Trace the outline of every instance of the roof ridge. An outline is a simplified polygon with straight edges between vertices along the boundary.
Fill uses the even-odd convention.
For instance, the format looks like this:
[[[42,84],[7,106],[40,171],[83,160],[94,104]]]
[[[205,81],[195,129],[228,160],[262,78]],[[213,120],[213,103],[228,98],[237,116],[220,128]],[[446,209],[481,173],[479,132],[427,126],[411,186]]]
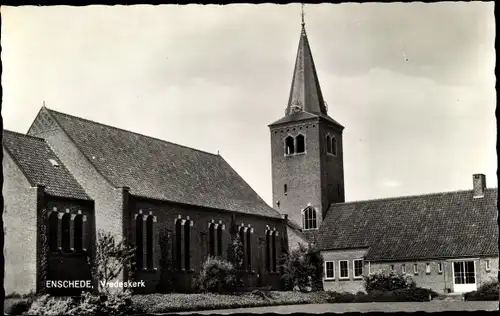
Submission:
[[[40,137],[34,136],[13,131],[4,129],[3,131],[4,135],[5,133],[10,134],[14,134],[18,136],[22,136],[28,138],[30,138],[36,140],[41,141],[46,143],[45,139],[44,139]]]
[[[78,119],[87,122],[91,123],[96,124],[110,128],[121,131],[134,134],[142,137],[146,137],[150,139],[158,141],[176,146],[181,147],[206,154],[214,156],[220,156],[220,154],[216,154],[205,151],[184,145],[179,144],[158,138],[151,136],[146,135],[136,132],[113,126],[95,121],[88,119],[80,117],[65,113],[50,109],[46,107],[46,109],[50,112],[63,115],[72,118]]]
[[[427,193],[408,195],[393,197],[378,198],[352,201],[339,203],[333,203],[329,205],[331,206],[351,204],[370,202],[377,201],[385,201],[389,200],[406,199],[418,197],[434,196],[446,194],[458,193],[473,192],[473,189],[469,189],[467,190],[461,190],[447,191],[441,192]],[[493,191],[499,189],[497,188],[487,188],[484,190],[489,191]]]

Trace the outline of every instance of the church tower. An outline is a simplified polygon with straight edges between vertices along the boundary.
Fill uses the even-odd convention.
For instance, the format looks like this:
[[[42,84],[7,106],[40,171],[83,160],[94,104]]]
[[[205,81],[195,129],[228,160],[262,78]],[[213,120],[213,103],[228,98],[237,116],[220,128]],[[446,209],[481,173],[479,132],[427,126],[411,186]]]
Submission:
[[[287,108],[285,112],[285,116],[269,125],[271,137],[273,203],[273,207],[283,214],[288,214],[288,218],[301,227],[304,231],[318,229],[325,215],[330,204],[344,202],[343,149],[342,134],[344,127],[330,117],[327,113],[327,105],[323,98],[305,28],[304,20],[302,12],[302,26]]]

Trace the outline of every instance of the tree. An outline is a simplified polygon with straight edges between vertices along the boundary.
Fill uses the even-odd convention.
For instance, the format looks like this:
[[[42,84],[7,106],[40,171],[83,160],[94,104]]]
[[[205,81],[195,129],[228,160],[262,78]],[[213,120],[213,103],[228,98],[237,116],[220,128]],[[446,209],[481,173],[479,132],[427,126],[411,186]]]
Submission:
[[[111,233],[100,230],[97,235],[96,255],[93,270],[94,274],[98,281],[98,291],[101,293],[108,293],[108,288],[102,286],[102,282],[108,283],[115,279],[124,271],[129,271],[129,277],[132,270],[132,260],[135,255],[135,247],[128,246],[123,240],[118,240]]]
[[[323,259],[318,249],[314,246],[306,246],[300,243],[298,248],[292,250],[290,254],[285,254],[283,260],[283,273],[282,277],[285,281],[286,288],[293,288],[298,287],[299,291],[320,290],[323,286],[318,284],[322,282],[323,272]]]

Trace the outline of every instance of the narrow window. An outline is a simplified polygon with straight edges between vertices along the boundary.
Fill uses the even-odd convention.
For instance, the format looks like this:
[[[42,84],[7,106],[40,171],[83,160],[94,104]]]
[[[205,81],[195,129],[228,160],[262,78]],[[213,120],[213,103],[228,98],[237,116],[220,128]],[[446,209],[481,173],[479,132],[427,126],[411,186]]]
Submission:
[[[490,262],[490,261],[491,260],[484,260],[486,261],[485,264],[485,268],[488,273],[491,269]]]
[[[191,261],[190,252],[190,236],[191,226],[190,228],[191,221],[187,220],[185,223],[184,232],[184,236],[185,246],[184,244],[185,251],[184,255],[185,261],[185,271],[189,271],[191,267],[190,265]]]
[[[394,271],[395,269],[394,270],[394,265],[391,264],[390,267],[390,271]]]
[[[239,236],[241,244],[244,250],[245,242],[245,236],[244,227],[241,227],[239,231]],[[239,268],[244,269],[245,265],[247,262],[247,252],[243,251],[243,262],[242,260],[241,264],[244,265]]]
[[[284,193],[286,196],[288,191],[287,184],[284,184]]]
[[[62,227],[62,241],[61,239],[62,246],[62,250],[66,252],[70,252],[70,239],[71,237],[70,232],[71,214],[67,213],[63,215],[61,229]]]
[[[438,272],[441,273],[443,272],[443,265],[440,261],[438,264]]]
[[[272,235],[272,243],[271,247],[272,253],[272,271],[275,272],[277,271],[277,264],[276,247],[276,232],[273,232]]]
[[[430,263],[426,263],[426,274],[430,274],[431,272],[431,268]]]
[[[247,248],[247,270],[250,271],[252,270],[252,253],[251,240],[252,242],[251,233],[251,229],[249,228],[247,228],[246,238]]]
[[[153,224],[154,226],[153,216],[148,216],[146,223],[146,239],[147,259],[147,266],[149,269],[153,269],[154,265],[153,260],[154,260],[153,253],[153,249],[154,245],[153,244]]]
[[[343,260],[339,261],[339,273],[340,279],[344,279],[349,278],[348,261],[346,260]]]
[[[417,275],[418,273],[418,265],[417,264],[413,264],[413,266],[414,274]]]
[[[81,215],[76,215],[74,219],[74,248],[75,252],[82,252],[83,250],[83,216]]]
[[[331,155],[332,151],[332,147],[331,138],[328,134],[326,138],[327,149],[327,153],[330,153]]]
[[[270,233],[271,233],[268,229],[266,232],[266,252],[265,256],[266,262],[266,269],[269,273],[271,270],[271,240]]]
[[[296,138],[297,144],[297,153],[304,153],[305,151],[305,137],[303,135],[299,134]]]
[[[181,270],[182,266],[182,259],[183,261],[182,254],[182,220],[178,219],[176,222],[176,248],[175,246],[176,252],[176,266],[178,270]]]
[[[363,261],[360,259],[355,259],[353,263],[353,272],[354,278],[361,278],[363,275]]]
[[[330,280],[334,279],[335,275],[334,270],[334,262],[332,261],[326,261],[325,264],[325,278],[326,280]]]
[[[316,211],[311,207],[309,207],[305,209],[304,214],[304,229],[315,229],[317,228],[317,224]]]
[[[223,255],[222,238],[222,232],[223,232],[222,228],[222,224],[219,224],[217,230],[217,256],[222,257]]]
[[[49,247],[51,251],[57,251],[58,247],[58,212],[51,212],[49,216]]]
[[[144,233],[143,230],[143,215],[138,215],[136,218],[136,266],[139,270],[143,268],[143,251],[144,253],[143,244]]]
[[[285,141],[286,152],[285,150],[286,155],[290,155],[295,153],[294,142],[294,138],[292,136],[288,136]]]
[[[209,226],[209,255],[211,256],[215,256],[215,226],[212,222]]]
[[[402,264],[401,268],[402,274],[406,274],[406,268],[405,264]]]
[[[332,154],[336,156],[337,154],[337,141],[335,137],[332,137]]]

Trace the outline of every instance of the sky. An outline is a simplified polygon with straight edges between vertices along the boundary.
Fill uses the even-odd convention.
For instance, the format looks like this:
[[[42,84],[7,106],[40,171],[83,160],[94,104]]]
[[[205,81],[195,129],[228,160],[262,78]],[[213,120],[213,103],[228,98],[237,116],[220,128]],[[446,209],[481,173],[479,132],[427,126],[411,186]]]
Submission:
[[[220,155],[272,206],[270,133],[268,125],[283,116],[287,104],[300,32],[300,3],[286,5],[269,4],[125,6],[95,6],[1,7],[2,18],[1,43],[3,100],[2,115],[5,129],[26,133],[44,101],[48,108]],[[488,187],[497,187],[496,124],[494,113],[496,105],[495,78],[495,23],[493,2],[448,2],[424,4],[425,3],[354,3],[305,5],[305,20],[308,37],[329,115],[344,126],[344,168],[346,201],[471,189],[473,173],[486,173]]]

